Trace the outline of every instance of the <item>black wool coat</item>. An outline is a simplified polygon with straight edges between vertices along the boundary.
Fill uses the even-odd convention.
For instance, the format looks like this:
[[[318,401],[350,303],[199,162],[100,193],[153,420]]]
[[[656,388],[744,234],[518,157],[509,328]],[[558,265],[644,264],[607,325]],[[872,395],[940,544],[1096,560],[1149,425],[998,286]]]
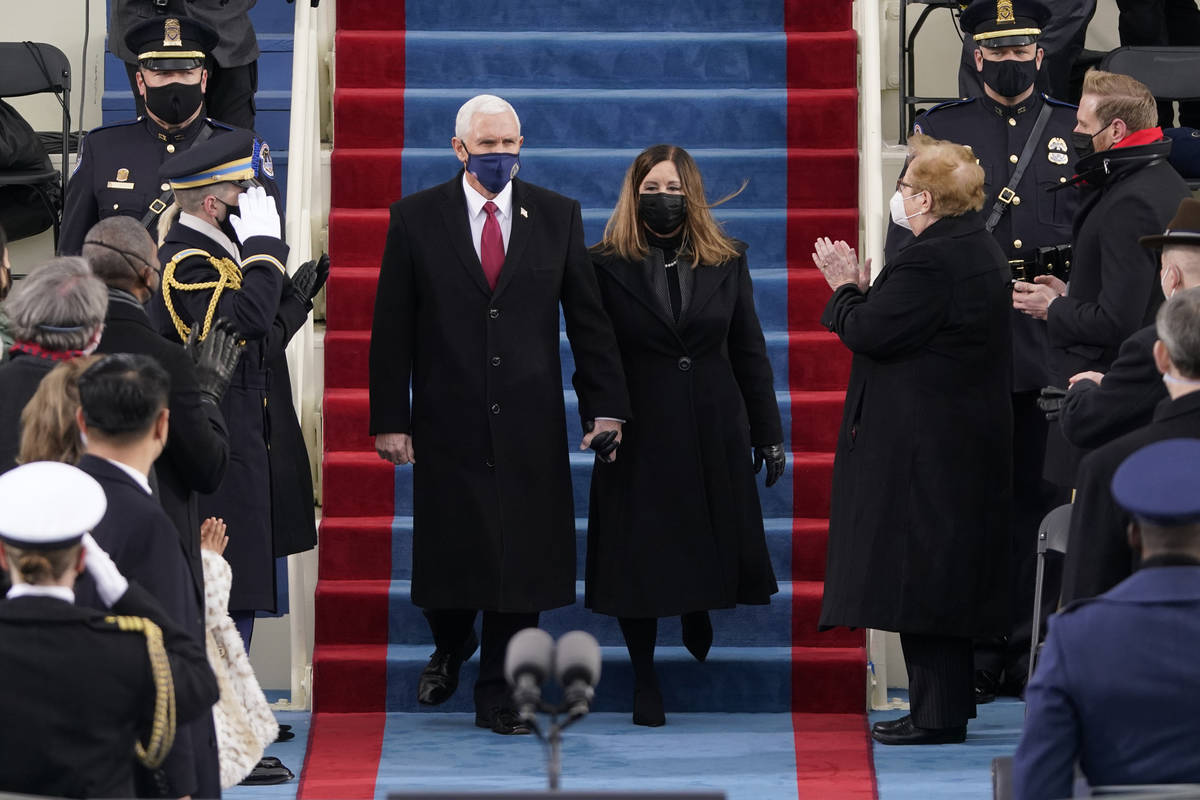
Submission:
[[[16,461],[20,446],[22,411],[37,389],[43,377],[60,362],[22,353],[13,353],[0,367],[0,474],[17,466]]]
[[[199,517],[222,516],[228,525],[229,544],[225,556],[232,566],[233,580],[229,606],[231,610],[276,610],[274,556],[311,549],[316,540],[312,489],[309,474],[309,459],[292,403],[289,385],[283,394],[278,373],[285,368],[284,347],[308,316],[308,309],[283,271],[289,249],[281,240],[252,236],[241,248],[242,288],[223,290],[212,318],[228,318],[247,342],[232,381],[220,404],[229,433],[230,463],[217,491],[199,497]],[[194,250],[239,262],[216,241],[175,221],[158,253],[164,265],[183,252],[174,275],[182,284],[200,284],[216,280],[218,274],[205,255],[185,252]],[[188,326],[205,320],[213,289],[171,292],[171,299],[179,318]],[[159,331],[178,343],[181,338],[165,308],[165,288],[152,304],[152,316]],[[295,484],[291,490],[279,491],[282,474]]]
[[[193,360],[177,343],[169,341],[154,330],[146,312],[131,294],[110,288],[108,313],[97,353],[131,353],[152,356],[167,372],[171,381],[168,445],[153,466],[159,501],[180,535],[196,585],[203,587],[199,534],[198,493],[211,493],[219,487],[229,461],[229,438],[224,419],[217,404],[201,399]]]
[[[133,582],[110,611],[100,612],[48,597],[24,597],[0,601],[0,710],[0,754],[0,791],[61,797],[133,797],[134,741],[147,741],[155,703],[155,686],[143,633],[123,630],[104,619],[111,614],[147,617],[160,626],[173,680],[177,723],[184,724],[208,715],[218,698],[218,689],[203,646],[172,622],[146,591]]]
[[[1113,475],[1122,462],[1136,451],[1155,442],[1173,438],[1200,438],[1200,393],[1193,392],[1172,400],[1165,400],[1156,408],[1152,423],[1114,440],[1084,457],[1078,470],[1078,487],[1071,519],[1067,552],[1064,559],[1062,597],[1063,603],[1099,595],[1109,590],[1131,574],[1140,556],[1129,549],[1125,529],[1130,517],[1113,500],[1111,486]]]
[[[1010,285],[1006,258],[977,217],[938,219],[886,266],[866,293],[853,286],[840,287],[828,302],[821,319],[854,353],[835,461],[825,589],[820,626],[846,626],[948,636],[984,635],[1006,631],[1012,443],[1010,388]]]
[[[187,552],[175,527],[157,501],[123,470],[102,458],[87,454],[80,460],[79,468],[97,480],[104,491],[108,504],[104,517],[91,533],[99,545],[112,559],[121,574],[149,592],[175,624],[184,630],[202,648],[205,640],[204,593],[203,580],[197,581]],[[138,765],[134,770],[140,796],[146,791],[169,796],[219,797],[221,791],[216,736],[211,713],[177,727],[175,743],[156,776]],[[105,611],[89,574],[81,576],[76,585],[76,604]]]
[[[1186,184],[1166,159],[1169,142],[1118,149],[1121,155],[1162,152],[1159,160],[1125,162],[1113,167],[1113,173],[1098,185],[1084,185],[1074,225],[1072,262],[1068,295],[1055,299],[1048,309],[1046,321],[1054,385],[1066,388],[1069,377],[1083,371],[1107,372],[1123,342],[1139,329],[1151,323],[1163,297],[1159,281],[1159,253],[1138,244],[1138,237],[1161,233],[1175,214],[1181,199],[1191,196]],[[1060,427],[1051,426],[1047,444],[1045,478],[1060,486],[1073,488],[1080,452],[1063,438]]]
[[[744,603],[764,604],[778,590],[766,548],[761,510],[752,463],[752,446],[782,443],[783,433],[764,338],[754,307],[751,279],[743,244],[739,256],[721,265],[701,265],[692,271],[692,293],[678,324],[654,289],[652,270],[663,270],[662,252],[653,249],[643,262],[631,262],[593,249],[592,255],[601,294],[615,331],[628,384],[633,417],[626,425],[615,463],[596,463],[592,475],[588,531],[586,606],[602,613],[627,617],[659,617]]]
[[[412,602],[424,608],[469,608],[510,612],[541,611],[575,602],[575,528],[560,358],[559,309],[561,305],[576,367],[573,378],[581,418],[630,418],[629,403],[613,330],[604,311],[585,246],[580,207],[576,201],[519,180],[513,180],[513,219],[504,265],[494,291],[489,288],[473,245],[461,172],[449,182],[408,196],[394,204],[379,277],[370,350],[370,433],[411,433],[415,454]]]

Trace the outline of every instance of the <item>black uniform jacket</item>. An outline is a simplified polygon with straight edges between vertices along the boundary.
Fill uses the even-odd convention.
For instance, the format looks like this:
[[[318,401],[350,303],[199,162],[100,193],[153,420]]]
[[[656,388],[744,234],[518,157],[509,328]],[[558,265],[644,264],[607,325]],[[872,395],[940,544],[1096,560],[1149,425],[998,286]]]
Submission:
[[[1154,361],[1152,347],[1158,336],[1155,325],[1151,324],[1139,330],[1123,342],[1116,358],[1099,385],[1087,379],[1076,382],[1067,393],[1059,418],[1060,427],[1067,441],[1079,448],[1094,449],[1149,423],[1158,404],[1169,396]]]
[[[158,497],[164,510],[179,532],[196,585],[203,586],[203,577],[200,552],[197,493],[213,492],[219,486],[229,461],[229,440],[224,419],[217,404],[203,399],[198,387],[194,364],[190,356],[177,344],[169,341],[155,331],[146,312],[133,296],[121,290],[110,289],[108,311],[98,353],[134,353],[152,356],[169,374],[171,382],[169,432],[167,447],[155,463]]]
[[[120,214],[141,220],[154,200],[159,199],[170,187],[159,178],[159,171],[164,161],[176,153],[184,151],[202,136],[216,136],[241,130],[204,116],[203,109],[200,116],[184,129],[168,132],[147,116],[99,127],[88,133],[82,141],[77,162],[66,189],[58,251],[65,255],[79,255],[88,230],[101,219]],[[273,181],[273,167],[268,156],[260,179],[269,194],[274,197],[282,218],[283,204],[277,184]],[[157,239],[156,229],[150,232]]]
[[[258,0],[170,0],[166,5],[168,13],[183,14],[203,22],[220,34],[219,42],[210,55],[222,67],[242,66],[257,59],[260,52],[249,12]],[[125,46],[124,36],[127,31],[147,18],[159,16],[155,0],[114,0],[111,4],[109,43],[110,52],[127,63],[136,63],[136,55]]]
[[[280,536],[306,539],[308,545],[288,552],[310,548],[315,540],[312,488],[282,494],[273,491],[275,466],[308,476],[308,458],[289,393],[282,397],[271,391],[275,367],[282,361],[285,344],[306,320],[308,310],[283,271],[289,248],[280,239],[254,236],[241,245],[241,262],[210,237],[175,220],[158,255],[164,265],[177,261],[172,277],[164,270],[164,287],[153,304],[151,316],[160,332],[179,342],[181,335],[165,306],[168,293],[179,323],[189,327],[208,319],[214,288],[189,291],[170,287],[173,280],[185,286],[216,281],[221,275],[210,259],[227,259],[226,274],[240,273],[240,290],[229,284],[224,287],[210,318],[228,318],[247,342],[232,381],[220,405],[229,432],[230,464],[217,491],[199,498],[199,517],[217,516],[226,519],[230,541],[225,556],[234,570],[230,602],[231,610],[275,609],[274,572],[276,525]],[[274,427],[292,426],[299,446],[275,448]]]
[[[108,505],[105,516],[92,532],[97,542],[111,557],[122,575],[146,589],[155,599],[173,622],[182,628],[202,647],[205,640],[203,580],[197,582],[177,530],[158,502],[122,469],[102,458],[85,454],[78,466],[98,481],[104,490]],[[166,786],[168,796],[191,795],[202,798],[220,796],[220,786],[215,734],[211,715],[206,715],[192,723],[179,726],[175,744],[162,767],[162,785],[145,774],[138,774],[139,786]],[[78,605],[104,610],[90,576],[85,574],[76,582],[76,601]]]
[[[449,182],[408,196],[393,205],[377,292],[370,353],[371,433],[411,433],[415,450],[413,602],[424,608],[469,608],[515,612],[541,611],[574,602],[575,528],[560,358],[559,309],[561,305],[576,367],[573,379],[582,420],[607,417],[630,420],[629,402],[617,346],[585,247],[580,207],[576,201],[519,180],[513,180],[512,224],[504,265],[494,291],[490,290],[473,246],[461,172]]]
[[[1017,194],[992,232],[1008,260],[1022,260],[1033,256],[1040,247],[1070,244],[1072,222],[1079,202],[1076,190],[1049,192],[1073,176],[1076,154],[1070,143],[1075,122],[1075,106],[1036,93],[1018,106],[1004,106],[984,96],[944,103],[920,115],[914,125],[914,131],[972,147],[985,174],[985,202],[981,217],[987,221],[1000,190],[1009,186]],[[1049,383],[1045,323],[1014,310],[1012,322],[1013,350],[1013,390],[1017,392],[1038,390]],[[1036,119],[1045,104],[1052,109],[1046,127],[1034,144],[1033,156],[1019,183],[1012,187],[1010,178],[1032,133]],[[901,248],[914,239],[909,231],[889,221],[885,253],[887,261],[892,261]],[[900,186],[906,196],[913,190]]]
[[[754,307],[751,277],[742,243],[738,257],[719,265],[702,265],[692,270],[692,292],[677,324],[654,287],[654,272],[663,270],[662,250],[653,249],[642,263],[591,251],[603,302],[615,329],[632,405],[633,418],[625,427],[616,462],[595,464],[592,477],[588,533],[587,606],[603,613],[627,617],[668,616],[701,609],[732,607],[736,602],[765,604],[777,588],[765,543],[761,510],[752,466],[751,447],[783,442],[783,433],[764,338]],[[682,259],[680,269],[691,269]]]
[[[147,742],[155,704],[155,686],[143,633],[122,630],[105,618],[111,614],[147,617],[161,628],[173,680],[177,721],[182,724],[210,714],[219,692],[203,646],[176,625],[145,591],[132,582],[126,594],[107,613],[83,608],[49,597],[24,597],[0,602],[0,717],[6,721],[0,728],[0,791],[78,798],[86,797],[109,798],[133,796],[134,742]]]
[[[1163,298],[1159,281],[1159,254],[1138,244],[1138,237],[1160,233],[1174,215],[1181,199],[1191,195],[1186,185],[1166,159],[1171,144],[1167,142],[1118,148],[1112,152],[1111,174],[1081,188],[1081,207],[1074,223],[1072,271],[1068,294],[1051,302],[1046,320],[1051,352],[1053,384],[1065,388],[1070,376],[1085,371],[1107,372],[1124,340],[1151,322]],[[1047,444],[1045,478],[1062,487],[1075,487],[1075,472],[1082,452],[1065,441],[1061,429],[1053,426]],[[1081,163],[1080,170],[1087,170],[1107,153],[1097,153]]]
[[[42,379],[58,362],[32,355],[12,352],[7,360],[0,364],[0,474],[15,467],[20,445],[21,425],[21,414],[25,406],[36,391]]]
[[[1153,422],[1121,437],[1083,457],[1078,472],[1078,483],[1064,565],[1062,599],[1064,603],[1102,594],[1130,575],[1139,556],[1130,550],[1126,536],[1128,517],[1113,501],[1110,484],[1116,470],[1127,457],[1146,445],[1171,438],[1200,438],[1200,393],[1193,392],[1172,400],[1164,400],[1155,411]]]
[[[975,216],[938,219],[888,264],[865,294],[852,285],[839,288],[829,300],[821,319],[854,353],[834,467],[832,507],[821,627],[848,626],[947,636],[971,636],[1002,632],[1008,626],[1007,573],[1012,446],[1010,383],[1010,281],[1003,253]]]

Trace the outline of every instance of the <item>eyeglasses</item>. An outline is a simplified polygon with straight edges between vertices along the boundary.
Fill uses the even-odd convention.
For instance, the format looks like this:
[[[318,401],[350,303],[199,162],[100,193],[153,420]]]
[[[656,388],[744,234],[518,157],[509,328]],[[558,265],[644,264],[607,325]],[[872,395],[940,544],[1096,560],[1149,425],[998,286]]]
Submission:
[[[905,182],[899,179],[898,179],[896,183],[896,191],[899,191],[901,187],[912,189],[916,191],[921,191],[911,184]]]

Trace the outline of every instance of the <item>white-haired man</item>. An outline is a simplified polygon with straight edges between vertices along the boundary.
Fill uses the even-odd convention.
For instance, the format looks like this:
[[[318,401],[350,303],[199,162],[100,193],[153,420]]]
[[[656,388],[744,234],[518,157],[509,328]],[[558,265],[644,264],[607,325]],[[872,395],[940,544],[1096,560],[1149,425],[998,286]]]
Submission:
[[[378,285],[370,353],[371,430],[380,456],[397,465],[414,464],[413,602],[425,611],[437,649],[418,682],[418,700],[425,705],[440,705],[456,691],[460,664],[476,649],[475,616],[483,610],[480,675],[475,687],[476,724],[502,734],[529,733],[514,712],[503,674],[504,651],[513,632],[537,624],[539,612],[574,602],[575,528],[559,355],[559,305],[563,311],[576,366],[574,381],[586,434],[581,447],[602,431],[621,432],[619,421],[629,417],[628,398],[617,346],[586,251],[579,203],[515,178],[522,141],[517,113],[500,97],[480,94],[460,108],[451,145],[463,168],[450,182],[407,196],[394,204]]]

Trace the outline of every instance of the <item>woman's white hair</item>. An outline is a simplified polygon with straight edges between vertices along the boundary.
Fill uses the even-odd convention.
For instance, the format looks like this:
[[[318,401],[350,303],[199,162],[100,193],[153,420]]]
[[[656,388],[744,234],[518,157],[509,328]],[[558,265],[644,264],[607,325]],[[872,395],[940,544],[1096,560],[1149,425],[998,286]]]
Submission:
[[[512,113],[517,125],[518,136],[520,132],[520,119],[512,105],[502,98],[488,94],[482,94],[471,98],[462,105],[457,113],[455,125],[455,136],[461,140],[466,140],[471,132],[471,127],[474,116],[478,114],[491,115],[505,113]]]

